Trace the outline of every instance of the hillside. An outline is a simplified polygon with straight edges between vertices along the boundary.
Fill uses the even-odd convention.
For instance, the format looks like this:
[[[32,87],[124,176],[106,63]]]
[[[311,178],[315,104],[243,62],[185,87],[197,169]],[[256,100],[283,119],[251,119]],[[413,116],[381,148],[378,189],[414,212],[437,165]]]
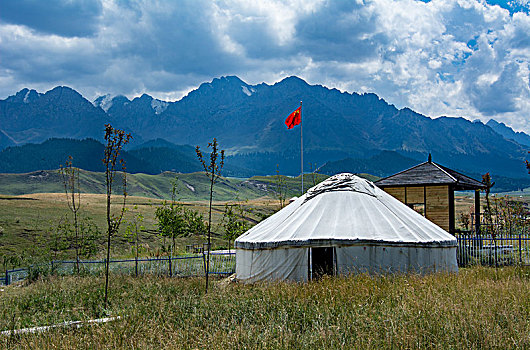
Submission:
[[[100,159],[104,146],[99,142],[92,139],[79,140],[71,139],[51,139],[41,144],[28,144],[16,147],[9,147],[0,152],[0,173],[39,173],[40,169],[53,169],[64,163],[69,155],[73,155],[74,165],[88,171],[99,172],[105,171]],[[122,155],[126,162],[128,172],[140,176],[161,174],[165,172],[180,173],[191,173],[201,171],[202,167],[196,157],[195,149],[188,145],[176,145],[162,139],[156,139],[133,147],[128,151],[123,151]],[[370,174],[376,178],[387,176],[416,165],[425,159],[419,161],[393,151],[384,151],[367,158],[346,158],[334,161],[329,161],[320,166],[316,163],[308,163],[305,169],[307,177],[315,170],[321,174],[332,175],[343,172],[362,174]],[[267,167],[272,161],[277,161],[275,169],[282,175],[297,172],[299,165],[299,155],[295,153],[283,152],[227,156],[222,172],[223,176],[242,178],[268,174]],[[524,173],[517,177],[508,177],[492,173],[496,185],[491,191],[498,192],[515,191],[530,187],[530,179]],[[483,173],[468,171],[462,171],[467,175],[480,180]],[[319,156],[323,159],[333,156],[320,151]],[[5,187],[11,194],[16,192],[15,188],[11,189]],[[338,152],[333,154],[337,156],[343,154]],[[275,159],[279,155],[281,160]]]
[[[54,138],[39,144],[28,143],[22,146],[8,147],[0,152],[0,173],[22,173],[36,171],[44,169],[53,169],[65,164],[67,157],[72,155],[74,166],[91,171],[104,171],[102,160],[105,146],[97,140],[91,139],[78,140],[74,139],[60,139]],[[155,175],[167,171],[186,173],[201,171],[203,167],[198,160],[194,148],[188,145],[176,145],[163,140],[159,140],[140,145],[127,151],[122,151],[121,155],[126,163],[127,171],[131,173],[143,173]],[[242,176],[247,177],[252,175],[252,171],[232,164],[232,162],[227,162],[223,174],[230,176]]]
[[[200,172],[184,174],[180,173],[165,172],[159,175],[137,174],[127,174],[127,191],[129,195],[165,199],[170,199],[172,180],[177,179],[178,200],[207,200],[209,196],[209,181],[205,174]],[[36,193],[62,193],[64,189],[61,176],[57,170],[43,170],[39,171],[21,174],[0,174],[0,194],[7,195],[18,195]],[[276,197],[277,180],[276,176],[256,176],[248,179],[230,178],[220,178],[215,186],[215,200],[221,201],[234,200],[242,200],[258,198],[265,196]],[[80,170],[80,184],[81,192],[101,194],[105,193],[105,173]],[[301,178],[293,178],[282,176],[286,184],[288,197],[300,196]],[[323,180],[328,176],[306,174],[303,179],[306,189]],[[122,190],[118,188],[116,194]]]
[[[322,173],[331,175],[343,172],[360,172],[372,174],[380,177],[384,177],[409,168],[419,163],[416,160],[403,156],[396,152],[390,151],[384,151],[379,154],[373,156],[368,159],[360,159],[348,158],[337,161],[328,162],[318,170]]]

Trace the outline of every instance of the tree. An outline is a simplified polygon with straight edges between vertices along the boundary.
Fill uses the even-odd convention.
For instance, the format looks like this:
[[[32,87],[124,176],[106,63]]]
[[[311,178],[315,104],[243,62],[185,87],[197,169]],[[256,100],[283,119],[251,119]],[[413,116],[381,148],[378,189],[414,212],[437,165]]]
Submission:
[[[57,223],[51,222],[49,226],[46,230],[46,234],[48,238],[46,246],[49,256],[51,262],[65,255],[63,253],[74,248],[77,259],[76,264],[76,270],[78,274],[80,269],[77,269],[79,262],[79,257],[87,259],[96,254],[98,250],[98,242],[101,237],[101,233],[98,227],[90,217],[78,216],[78,228],[76,232],[73,223],[69,220],[68,215],[64,215]]]
[[[127,144],[132,137],[130,134],[125,134],[124,130],[115,129],[109,124],[105,124],[105,136],[104,138],[106,142],[103,161],[105,168],[106,202],[107,236],[107,248],[105,272],[105,281],[104,304],[105,309],[107,308],[108,300],[109,267],[110,263],[111,236],[117,233],[125,212],[126,197],[127,197],[126,187],[127,181],[126,182],[125,161],[119,156],[124,145]],[[114,180],[119,170],[121,170],[122,180],[122,192],[123,200],[117,213],[112,213],[111,203],[111,199],[113,192],[113,188]]]
[[[461,213],[460,214],[460,220],[462,225],[467,232],[468,228],[469,230],[470,218],[468,213],[463,212]]]
[[[157,208],[155,212],[155,216],[158,222],[157,224],[159,231],[162,236],[170,238],[172,241],[169,257],[169,273],[172,277],[172,265],[171,260],[176,244],[176,238],[186,236],[188,232],[187,231],[183,208],[181,204],[173,201],[169,203],[164,202],[162,206]]]
[[[309,163],[310,167],[310,172],[312,184],[313,187],[317,185],[319,182],[318,178],[318,174],[319,168],[317,168],[317,164],[315,163],[311,163],[311,162]]]
[[[493,239],[495,235],[493,228],[492,230],[492,227],[493,223],[492,218],[492,214],[490,200],[489,196],[491,188],[495,185],[495,182],[492,183],[491,180],[492,180],[490,175],[489,172],[483,175],[482,176],[482,182],[485,186],[486,188],[484,189],[486,196],[486,204],[485,219],[487,220],[488,228],[492,236]]]
[[[287,191],[285,178],[280,175],[279,169],[279,165],[277,163],[276,170],[275,180],[276,184],[276,194],[279,201],[279,205],[281,210],[285,206],[286,200],[286,193]]]
[[[98,249],[98,242],[101,238],[101,232],[98,227],[90,217],[86,216],[81,217],[79,225],[80,242],[79,249],[79,255],[85,259],[89,259],[97,253]]]
[[[80,247],[79,240],[79,230],[78,217],[81,204],[79,180],[79,169],[73,166],[73,157],[69,155],[64,167],[61,165],[59,170],[62,177],[65,192],[67,200],[68,206],[73,215],[73,219],[74,235],[73,240],[75,252],[76,266],[76,271],[79,275],[79,251]]]
[[[157,224],[160,233],[164,238],[168,237],[173,241],[169,250],[169,275],[172,276],[172,256],[176,246],[176,238],[186,236],[188,235],[187,224],[185,218],[184,209],[182,205],[176,201],[177,188],[178,184],[178,179],[176,178],[171,181],[172,186],[171,193],[171,203],[164,201],[162,206],[156,209],[155,216],[158,222]]]
[[[209,213],[208,220],[207,252],[205,275],[206,279],[206,294],[208,291],[208,283],[211,243],[211,220],[212,210],[213,190],[215,182],[221,175],[221,170],[224,165],[224,150],[218,150],[218,145],[215,137],[212,142],[207,144],[210,149],[211,147],[210,159],[210,163],[207,165],[202,153],[200,150],[199,146],[196,146],[196,153],[210,181]],[[220,156],[220,162],[217,161]]]
[[[73,241],[72,240],[72,229],[71,224],[68,219],[66,214],[63,219],[62,217],[57,223],[50,221],[50,224],[46,232],[49,238],[47,243],[50,256],[50,261],[58,260],[63,254],[70,246],[69,242]]]
[[[125,236],[129,242],[134,244],[135,258],[135,276],[138,277],[138,268],[139,246],[139,234],[138,230],[143,230],[145,229],[142,223],[145,217],[141,213],[137,211],[139,206],[135,205],[134,208],[135,212],[134,212],[132,221],[129,222],[126,228]]]
[[[189,209],[184,208],[184,214],[185,220],[187,227],[187,236],[194,235],[202,235],[208,230],[205,224],[203,215],[196,211]]]
[[[225,209],[221,223],[222,227],[224,228],[224,232],[223,237],[228,241],[228,245],[229,253],[231,248],[231,244],[235,239],[248,230],[250,226],[247,221],[244,220],[244,215],[242,206],[238,203],[234,204],[225,203]]]
[[[528,213],[522,202],[508,196],[498,198],[494,198],[492,208],[492,215],[495,219],[496,226],[498,231],[506,231],[512,234],[512,228],[519,232],[526,224],[526,220]]]

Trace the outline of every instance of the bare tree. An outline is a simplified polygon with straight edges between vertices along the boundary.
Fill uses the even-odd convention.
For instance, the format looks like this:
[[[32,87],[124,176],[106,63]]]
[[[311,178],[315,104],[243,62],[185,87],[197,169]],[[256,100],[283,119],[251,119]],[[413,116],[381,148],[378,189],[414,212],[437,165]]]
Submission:
[[[286,183],[285,178],[280,175],[279,166],[277,163],[276,170],[275,180],[276,184],[276,194],[279,201],[280,210],[281,208],[282,210],[284,206],[285,207],[287,192]]]
[[[488,229],[493,238],[495,238],[495,234],[493,229],[492,228],[493,223],[491,205],[489,196],[491,188],[495,185],[495,182],[492,183],[491,180],[492,180],[490,175],[489,172],[483,175],[482,176],[482,182],[485,186],[486,188],[484,189],[486,196],[486,210],[485,217],[487,221],[488,227]]]
[[[132,137],[130,134],[125,134],[124,130],[115,129],[109,124],[105,124],[105,139],[106,143],[105,148],[103,162],[105,166],[106,202],[107,234],[107,248],[105,272],[105,283],[104,306],[106,310],[108,299],[108,288],[111,242],[111,237],[117,233],[125,212],[125,206],[127,194],[126,189],[127,180],[126,182],[125,161],[119,156],[124,145],[127,144]],[[123,200],[120,209],[117,213],[113,213],[111,209],[111,198],[113,191],[114,178],[121,169],[122,179]]]
[[[139,231],[146,229],[142,224],[144,217],[138,210],[138,206],[136,204],[134,207],[134,211],[132,220],[127,224],[125,236],[128,240],[130,242],[134,244],[135,256],[135,276],[138,277],[138,269],[139,247]]]
[[[80,246],[79,241],[79,229],[78,218],[81,205],[81,198],[79,180],[79,169],[73,166],[73,157],[69,155],[64,167],[61,165],[59,170],[62,176],[63,183],[68,205],[69,209],[73,214],[74,238],[74,244],[76,263],[76,271],[79,275],[79,250]]]
[[[224,150],[219,150],[216,138],[214,138],[212,142],[207,144],[210,149],[211,147],[210,159],[210,163],[207,164],[199,147],[200,146],[196,146],[196,153],[210,181],[209,215],[208,220],[207,252],[205,275],[206,275],[206,294],[208,291],[208,287],[209,265],[210,261],[211,239],[211,222],[212,210],[213,190],[215,182],[221,175],[221,170],[224,165]],[[220,156],[220,162],[217,161]]]
[[[311,163],[311,162],[309,163],[310,167],[310,172],[312,184],[313,187],[317,185],[319,183],[318,178],[318,174],[319,168],[317,167],[317,163]]]

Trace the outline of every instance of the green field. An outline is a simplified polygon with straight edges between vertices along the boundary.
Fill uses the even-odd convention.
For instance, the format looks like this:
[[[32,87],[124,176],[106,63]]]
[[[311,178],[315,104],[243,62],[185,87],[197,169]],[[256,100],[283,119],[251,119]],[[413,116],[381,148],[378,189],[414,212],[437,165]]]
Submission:
[[[247,285],[222,281],[215,282],[208,295],[204,295],[204,281],[199,279],[111,276],[109,311],[102,310],[103,277],[53,277],[22,287],[14,286],[4,287],[0,294],[0,331],[102,317],[108,314],[123,318],[106,324],[76,328],[57,328],[45,333],[0,337],[0,348],[35,349],[239,349],[247,348],[280,349],[522,349],[530,347],[530,268],[512,268],[496,269],[476,267],[453,274],[374,276],[362,275],[332,278],[306,283],[278,283]]]
[[[16,256],[21,262],[17,265],[22,266],[32,263],[51,259],[52,254],[49,248],[51,241],[51,230],[69,211],[64,193],[42,193],[22,196],[0,196],[0,226],[2,230],[0,237],[0,256]],[[140,232],[140,242],[143,249],[142,256],[163,256],[162,245],[169,245],[169,241],[158,235],[154,213],[157,207],[161,205],[163,200],[132,196],[127,198],[127,212],[119,234],[113,237],[112,257],[132,257],[131,245],[124,236],[126,224],[131,220],[135,211],[141,212],[144,216],[144,230]],[[105,205],[105,196],[98,194],[82,194],[81,199],[82,204],[81,211],[82,215],[91,217],[102,233],[106,232]],[[278,209],[278,202],[272,199],[263,198],[240,202],[245,211],[245,218],[251,225],[256,223],[264,217],[271,214]],[[224,210],[224,204],[233,202],[215,201],[213,208],[212,224],[213,238],[213,249],[227,248],[227,242],[220,237],[223,230],[220,224]],[[177,238],[177,254],[185,251],[186,245],[204,243],[206,238],[202,235]],[[201,213],[207,219],[208,201],[183,201],[182,204]],[[93,258],[99,258],[104,256],[104,234],[99,242],[101,249]],[[71,258],[75,256],[71,248],[57,258]],[[118,197],[113,200],[118,203]]]
[[[51,241],[51,230],[69,214],[62,178],[57,170],[19,174],[0,174],[0,260],[6,256],[15,256],[19,261],[15,266],[20,266],[51,259],[52,255],[49,248]],[[200,212],[206,220],[209,194],[209,181],[204,173],[179,174],[166,172],[158,175],[134,174],[127,174],[128,210],[119,235],[113,238],[113,248],[112,255],[116,257],[131,257],[131,245],[124,237],[125,226],[132,218],[135,210],[143,214],[145,230],[140,233],[140,241],[144,256],[163,256],[162,247],[170,243],[158,235],[154,212],[165,200],[169,199],[173,180],[177,185],[177,200],[186,206]],[[278,176],[257,176],[249,179],[220,178],[214,187],[213,226],[213,249],[228,248],[228,243],[219,237],[223,231],[219,224],[223,214],[225,203],[240,203],[245,210],[245,218],[251,226],[280,208],[276,192]],[[81,217],[90,217],[102,233],[106,233],[106,216],[104,174],[80,170],[81,204]],[[282,176],[285,186],[284,196],[288,198],[300,194],[301,179]],[[185,251],[186,244],[202,244],[205,240],[204,235],[176,239],[178,252]],[[323,180],[327,176],[306,174],[305,179],[306,188]],[[98,258],[104,255],[104,240],[103,235],[98,244],[102,249],[92,258]],[[57,258],[74,258],[74,251],[70,249]],[[117,203],[121,200],[117,196],[112,200]]]

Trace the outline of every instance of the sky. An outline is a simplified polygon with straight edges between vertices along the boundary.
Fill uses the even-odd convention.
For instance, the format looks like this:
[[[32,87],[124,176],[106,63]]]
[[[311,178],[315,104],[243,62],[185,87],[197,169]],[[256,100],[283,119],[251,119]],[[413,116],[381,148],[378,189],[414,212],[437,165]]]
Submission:
[[[467,0],[339,0],[335,1],[315,0],[229,0],[223,1],[209,0],[3,0],[0,4],[0,98],[5,98],[26,87],[43,93],[59,85],[71,86],[90,100],[105,94],[133,97],[146,93],[161,100],[176,101],[203,83],[224,75],[236,75],[249,84],[274,83],[294,74],[310,83],[350,92],[372,92],[399,108],[407,107],[430,117],[448,116],[487,121],[492,118],[511,126],[516,130],[530,132],[530,0],[497,1]]]

